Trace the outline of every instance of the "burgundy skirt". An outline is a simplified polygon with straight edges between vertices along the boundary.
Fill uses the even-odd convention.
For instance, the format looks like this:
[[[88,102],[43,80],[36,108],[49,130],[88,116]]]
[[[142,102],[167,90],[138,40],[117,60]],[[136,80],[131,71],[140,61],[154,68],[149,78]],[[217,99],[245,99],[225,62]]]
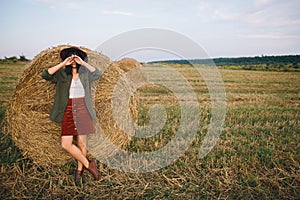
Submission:
[[[85,135],[95,133],[94,121],[92,119],[86,107],[85,103],[84,98],[76,98],[72,99],[69,99],[68,102],[62,121],[61,130],[61,136],[68,136]]]

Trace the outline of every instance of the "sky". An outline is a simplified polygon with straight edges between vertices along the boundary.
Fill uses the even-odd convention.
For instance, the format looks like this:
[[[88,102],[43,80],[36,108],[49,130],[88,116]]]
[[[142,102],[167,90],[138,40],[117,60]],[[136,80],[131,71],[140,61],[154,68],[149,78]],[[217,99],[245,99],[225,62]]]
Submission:
[[[146,28],[164,29],[173,31],[189,38],[202,47],[210,57],[235,57],[248,56],[300,54],[300,0],[294,0],[192,0],[84,0],[0,0],[0,58],[23,55],[31,59],[43,50],[59,45],[66,44],[81,46],[95,50],[103,43],[113,37],[128,31]],[[156,60],[169,58],[157,55]]]

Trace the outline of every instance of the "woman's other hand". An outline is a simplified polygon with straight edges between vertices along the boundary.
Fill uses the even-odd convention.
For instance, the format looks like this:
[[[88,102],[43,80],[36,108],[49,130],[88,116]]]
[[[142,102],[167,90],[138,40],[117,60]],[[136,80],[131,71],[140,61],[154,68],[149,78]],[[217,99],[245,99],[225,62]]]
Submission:
[[[71,65],[73,61],[74,57],[74,55],[73,55],[69,57],[68,57],[63,61],[63,65],[66,66]]]
[[[77,55],[73,55],[73,58],[77,64],[82,65],[84,65],[84,61],[78,56]]]
[[[85,67],[86,68],[91,72],[93,72],[97,69],[95,68],[86,62],[81,59],[82,58],[76,55],[74,55],[74,61],[78,64]]]

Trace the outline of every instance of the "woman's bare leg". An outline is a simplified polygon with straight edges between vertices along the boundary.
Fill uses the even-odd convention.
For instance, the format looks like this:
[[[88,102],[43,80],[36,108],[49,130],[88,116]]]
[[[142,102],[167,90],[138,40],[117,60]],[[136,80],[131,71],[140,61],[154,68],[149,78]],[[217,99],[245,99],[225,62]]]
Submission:
[[[62,136],[61,144],[63,149],[64,149],[69,153],[73,156],[71,157],[73,157],[87,168],[89,167],[89,162],[86,157],[82,152],[77,146],[73,144],[73,136]]]
[[[85,135],[78,135],[77,138],[77,145],[79,149],[80,149],[82,153],[85,157],[87,156],[86,141],[87,136]],[[83,165],[78,159],[78,168],[76,168],[80,171],[82,171],[83,167]]]

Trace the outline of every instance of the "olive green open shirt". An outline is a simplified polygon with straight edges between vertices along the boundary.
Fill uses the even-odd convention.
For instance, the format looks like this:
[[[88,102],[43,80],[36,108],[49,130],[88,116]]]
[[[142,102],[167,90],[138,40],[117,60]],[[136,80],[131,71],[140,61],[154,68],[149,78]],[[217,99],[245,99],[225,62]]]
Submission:
[[[43,79],[56,83],[56,89],[54,99],[54,101],[50,115],[50,119],[55,122],[61,123],[68,102],[69,96],[69,91],[72,79],[72,74],[67,74],[64,67],[56,72],[52,75],[49,74],[48,69],[44,70],[41,75]],[[79,77],[81,81],[85,91],[85,103],[90,114],[93,120],[96,120],[96,114],[94,110],[92,105],[91,92],[91,86],[92,82],[97,80],[101,77],[102,73],[96,68],[96,70],[92,72],[86,69],[83,70],[79,69]]]

